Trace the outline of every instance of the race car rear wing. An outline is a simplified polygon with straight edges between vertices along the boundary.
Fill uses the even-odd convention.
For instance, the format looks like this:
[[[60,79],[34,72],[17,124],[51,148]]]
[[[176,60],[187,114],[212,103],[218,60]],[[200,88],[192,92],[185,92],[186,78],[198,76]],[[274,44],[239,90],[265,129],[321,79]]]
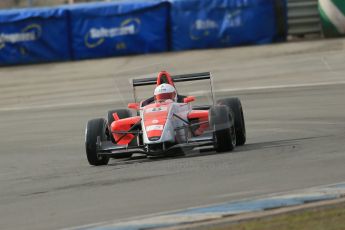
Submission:
[[[211,81],[211,73],[209,72],[204,72],[202,73],[195,73],[189,74],[177,75],[171,76],[174,82],[183,82],[187,81],[204,80],[210,79]],[[155,85],[157,80],[156,76],[151,78],[135,79],[132,80],[132,83],[133,87],[143,86],[150,85]]]
[[[210,72],[203,72],[199,73],[192,73],[190,74],[174,75],[170,77],[173,79],[174,83],[181,82],[191,81],[204,80],[210,80],[210,88],[212,97],[213,105],[214,103],[213,85],[212,76]],[[140,86],[155,85],[157,81],[157,77],[152,77],[152,78],[132,79],[133,92],[134,100],[137,101],[135,88]]]

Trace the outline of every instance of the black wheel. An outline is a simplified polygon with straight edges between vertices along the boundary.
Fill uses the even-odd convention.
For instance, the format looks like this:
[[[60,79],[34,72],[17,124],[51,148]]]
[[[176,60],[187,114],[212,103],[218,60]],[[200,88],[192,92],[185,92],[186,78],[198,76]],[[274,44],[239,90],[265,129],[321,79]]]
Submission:
[[[97,151],[97,142],[98,136],[100,141],[104,141],[107,139],[106,135],[107,127],[107,123],[105,119],[99,118],[88,121],[85,134],[85,145],[87,158],[90,165],[99,166],[108,164],[109,160],[109,157],[105,156],[100,156]]]
[[[214,132],[215,146],[215,150],[218,152],[232,151],[234,148],[236,144],[236,140],[235,129],[233,119],[228,107],[220,105],[221,106],[215,106],[210,108],[210,126],[213,128]]]
[[[219,105],[224,105],[228,107],[232,112],[234,116],[234,120],[236,133],[237,145],[240,146],[244,145],[246,141],[246,133],[245,122],[243,113],[243,109],[240,101],[239,98],[224,98],[226,99],[221,99],[217,101],[218,106]]]
[[[112,110],[108,111],[108,116],[107,114],[108,122],[109,138],[115,145],[116,143],[116,141],[115,141],[113,136],[110,131],[111,131],[111,127],[110,127],[113,121],[115,120],[113,116],[114,113],[118,113],[117,114],[120,120],[121,119],[132,117],[132,114],[130,110],[128,109],[119,109],[115,110]],[[114,158],[118,159],[125,158],[129,158],[133,155],[132,154],[126,153],[119,153],[121,154],[117,154]],[[138,145],[137,144],[137,142],[135,138],[129,145],[130,146]]]

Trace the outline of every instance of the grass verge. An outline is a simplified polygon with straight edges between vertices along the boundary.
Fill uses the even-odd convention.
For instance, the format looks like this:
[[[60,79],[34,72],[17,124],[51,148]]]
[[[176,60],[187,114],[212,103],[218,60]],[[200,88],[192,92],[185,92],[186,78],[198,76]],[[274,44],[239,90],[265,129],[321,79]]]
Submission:
[[[323,206],[304,210],[300,210],[266,217],[243,221],[242,221],[225,226],[210,226],[209,229],[216,230],[279,230],[345,230],[345,202],[337,204],[328,206]]]

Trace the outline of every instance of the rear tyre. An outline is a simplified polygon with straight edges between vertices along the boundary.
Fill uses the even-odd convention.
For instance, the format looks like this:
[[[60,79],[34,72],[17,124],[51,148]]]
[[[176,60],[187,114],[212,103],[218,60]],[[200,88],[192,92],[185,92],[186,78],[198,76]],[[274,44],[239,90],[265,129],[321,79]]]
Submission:
[[[233,119],[228,107],[220,105],[221,106],[215,106],[210,108],[210,125],[213,129],[214,131],[213,136],[214,134],[215,146],[215,150],[218,152],[232,151],[236,145],[236,140],[235,129]]]
[[[107,165],[109,161],[109,157],[105,156],[101,156],[98,154],[97,145],[98,137],[100,141],[104,141],[107,139],[106,134],[107,127],[107,123],[105,119],[99,118],[88,121],[85,134],[85,145],[87,158],[90,165],[98,166],[103,165]]]
[[[224,98],[226,99],[221,99],[217,101],[218,106],[219,105],[224,105],[228,107],[232,112],[234,116],[234,121],[236,133],[237,146],[241,146],[245,144],[246,140],[246,133],[245,122],[243,113],[243,109],[240,101],[239,98]]]
[[[108,121],[109,139],[115,144],[116,144],[116,142],[112,134],[111,133],[111,125],[115,120],[113,116],[114,113],[118,113],[117,114],[120,120],[121,119],[132,117],[132,114],[130,110],[128,109],[118,109],[114,110],[110,110],[107,115]],[[113,158],[118,159],[125,158],[129,158],[133,155],[129,153],[119,153]],[[135,146],[137,142],[135,138],[129,145],[130,146]]]

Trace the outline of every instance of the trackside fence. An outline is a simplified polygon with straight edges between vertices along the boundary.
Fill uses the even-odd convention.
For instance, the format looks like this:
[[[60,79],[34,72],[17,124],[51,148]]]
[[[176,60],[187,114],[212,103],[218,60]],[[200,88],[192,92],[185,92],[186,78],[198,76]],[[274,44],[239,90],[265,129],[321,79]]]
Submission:
[[[226,47],[244,45],[265,44],[285,40],[287,36],[287,7],[286,0],[147,0],[124,0],[122,1],[72,5],[49,8],[40,8],[5,10],[0,10],[0,65],[32,63],[55,61],[74,60],[134,54],[138,54],[218,47]]]

